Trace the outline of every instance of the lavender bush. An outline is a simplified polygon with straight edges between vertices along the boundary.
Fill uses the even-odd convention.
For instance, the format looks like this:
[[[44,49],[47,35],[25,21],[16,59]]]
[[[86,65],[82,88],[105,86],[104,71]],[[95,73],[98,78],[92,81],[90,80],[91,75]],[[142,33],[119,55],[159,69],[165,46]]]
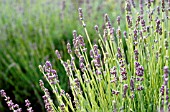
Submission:
[[[166,112],[170,111],[170,101],[169,97],[170,95],[169,91],[170,83],[169,79],[170,49],[169,45],[170,41],[170,20],[169,22],[170,1],[161,0],[159,3],[153,0],[148,0],[146,3],[142,0],[139,1],[139,9],[134,1],[135,0],[126,0],[125,6],[126,16],[126,31],[122,31],[120,25],[125,23],[124,22],[119,15],[117,18],[117,27],[113,27],[109,17],[107,14],[104,15],[105,27],[102,34],[96,24],[95,29],[99,37],[97,43],[91,42],[84,19],[83,12],[81,8],[78,9],[79,13],[79,17],[86,35],[89,44],[85,46],[84,37],[78,34],[74,29],[73,34],[73,49],[71,43],[67,43],[67,49],[71,59],[64,61],[58,50],[54,51],[64,68],[69,79],[69,83],[71,94],[67,93],[61,88],[57,73],[53,68],[49,60],[43,65],[39,65],[40,70],[50,85],[56,97],[57,103],[56,106],[50,96],[50,92],[45,87],[42,80],[39,81],[41,88],[44,92],[44,96],[43,96],[45,107],[48,112],[67,112],[71,111],[82,112],[88,111],[89,112],[117,112],[121,111],[130,112],[128,111],[137,112]],[[10,109],[16,111],[20,112],[21,110],[18,105],[14,104],[6,94],[4,90],[1,90],[1,96],[4,97]],[[26,100],[27,111],[31,112],[33,111],[28,100]],[[90,45],[90,49],[86,48]],[[75,62],[79,62],[78,66]]]

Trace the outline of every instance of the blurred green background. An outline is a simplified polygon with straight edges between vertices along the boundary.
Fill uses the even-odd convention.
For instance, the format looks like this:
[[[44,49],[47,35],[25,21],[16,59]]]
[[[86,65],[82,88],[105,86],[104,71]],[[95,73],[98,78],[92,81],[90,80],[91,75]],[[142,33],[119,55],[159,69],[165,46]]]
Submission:
[[[94,29],[94,25],[98,24],[101,31],[104,25],[104,21],[103,17],[106,12],[109,16],[113,25],[116,25],[117,23],[116,19],[118,15],[124,13],[124,2],[116,0],[0,0],[0,89],[4,89],[11,98],[13,102],[19,104],[23,109],[27,109],[23,106],[25,105],[24,100],[29,99],[32,104],[33,109],[36,111],[44,111],[44,109],[42,97],[43,93],[39,86],[39,80],[43,78],[42,72],[41,74],[37,65],[42,64],[47,60],[51,60],[53,66],[57,71],[60,79],[60,83],[65,90],[68,91],[68,87],[67,78],[64,70],[59,61],[56,57],[55,53],[55,49],[58,49],[61,53],[65,61],[68,57],[66,48],[66,44],[68,41],[72,43],[72,31],[77,30],[78,34],[85,36],[82,26],[79,20],[77,8],[81,7],[83,10],[85,20],[90,37],[90,38],[94,40],[98,38],[98,37]],[[8,111],[8,107],[2,98],[0,96],[0,111],[4,112]],[[49,87],[46,81],[46,87]]]

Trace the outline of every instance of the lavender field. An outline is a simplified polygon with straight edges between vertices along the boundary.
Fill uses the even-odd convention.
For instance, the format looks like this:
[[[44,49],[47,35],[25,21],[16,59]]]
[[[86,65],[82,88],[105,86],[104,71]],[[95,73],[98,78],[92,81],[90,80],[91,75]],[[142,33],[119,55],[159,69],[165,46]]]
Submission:
[[[58,1],[42,0],[38,1],[34,0],[26,1],[15,0],[15,2],[10,0],[3,0],[0,5],[1,13],[0,27],[1,35],[0,40],[2,44],[0,44],[0,96],[0,111],[5,112],[11,111],[16,112],[31,112],[35,111],[60,112],[170,112],[170,80],[170,44],[170,0],[108,0],[104,1],[100,0],[78,0]]]

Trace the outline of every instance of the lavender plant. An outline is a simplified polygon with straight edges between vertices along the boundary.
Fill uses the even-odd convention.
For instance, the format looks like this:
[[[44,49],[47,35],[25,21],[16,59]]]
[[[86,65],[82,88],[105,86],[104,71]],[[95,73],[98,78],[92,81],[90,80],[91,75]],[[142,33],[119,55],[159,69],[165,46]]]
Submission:
[[[120,25],[125,21],[121,19],[121,15],[117,17],[117,27],[113,27],[109,17],[106,13],[104,16],[105,26],[102,37],[99,26],[95,25],[95,30],[99,37],[97,43],[93,44],[90,39],[86,26],[82,9],[78,8],[79,18],[81,22],[88,41],[88,45],[85,46],[84,37],[80,35],[74,30],[73,33],[73,49],[71,43],[67,43],[67,49],[71,59],[64,61],[59,51],[57,49],[55,52],[57,56],[64,68],[69,79],[69,86],[72,94],[67,93],[61,88],[57,73],[53,68],[49,60],[43,65],[39,65],[40,70],[51,87],[56,97],[57,103],[56,106],[50,96],[50,92],[45,87],[42,80],[39,81],[42,90],[44,91],[44,96],[43,96],[45,107],[48,112],[67,112],[71,111],[76,112],[82,112],[86,111],[93,112],[115,112],[123,111],[127,112],[131,111],[138,112],[152,112],[150,111],[166,112],[170,111],[169,92],[170,83],[169,79],[170,49],[169,45],[170,41],[170,30],[169,13],[170,1],[161,0],[159,3],[153,0],[148,0],[145,4],[143,0],[139,0],[139,9],[134,0],[126,0],[125,7],[126,15],[126,31],[122,32]],[[8,105],[10,101],[2,89],[1,91],[1,96],[5,98]],[[26,99],[26,106],[31,110],[29,101]],[[13,103],[8,107],[14,111]],[[89,44],[90,49],[86,48]],[[75,63],[78,59],[78,65]]]

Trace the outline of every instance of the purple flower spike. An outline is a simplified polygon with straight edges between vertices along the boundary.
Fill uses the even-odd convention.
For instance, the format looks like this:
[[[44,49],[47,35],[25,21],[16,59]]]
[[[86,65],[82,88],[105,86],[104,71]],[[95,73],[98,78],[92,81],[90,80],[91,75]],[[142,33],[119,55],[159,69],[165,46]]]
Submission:
[[[55,52],[59,60],[60,58],[61,60],[61,56],[58,50],[55,51]]]
[[[1,97],[6,97],[6,92],[4,90],[0,90]]]
[[[32,107],[30,107],[31,104],[28,99],[26,100],[25,101],[26,105],[25,105],[27,108],[27,112],[34,112],[32,109]]]
[[[114,65],[114,67],[110,69],[110,73],[116,77],[117,73],[116,71],[116,67]]]
[[[131,0],[132,4],[135,9],[136,6],[134,0]]]
[[[131,13],[131,5],[129,1],[127,1],[126,6],[126,11],[130,13]]]
[[[110,28],[110,35],[113,35],[114,33],[114,28]]]
[[[108,23],[106,22],[110,21],[107,13],[106,15],[105,13],[104,18],[105,22]]]
[[[134,88],[134,81],[133,76],[130,80],[130,90],[132,91],[136,90]]]
[[[96,26],[94,27],[96,31],[96,32],[100,32],[99,31],[98,25],[94,25]]]
[[[52,68],[52,66],[50,62],[51,61],[46,61],[45,65],[47,69],[48,68]]]
[[[120,60],[122,57],[121,48],[118,47],[117,51],[118,49],[118,51],[117,55]]]
[[[67,43],[67,50],[70,55],[72,52],[70,43]]]
[[[126,17],[128,25],[128,28],[131,28],[132,26],[132,19],[128,14]]]
[[[140,0],[140,12],[143,16],[143,0]]]
[[[79,8],[78,11],[79,12],[79,16],[80,20],[83,20],[83,15],[82,8]]]
[[[138,56],[139,54],[137,48],[135,51],[134,49],[135,59],[137,62],[138,60]]]
[[[74,40],[77,36],[77,34],[76,30],[73,30],[73,34]]]
[[[168,75],[169,75],[169,71],[168,66],[165,66],[164,69],[164,85],[168,86],[167,85],[169,80]]]
[[[119,17],[118,15],[117,20],[118,25],[120,25],[120,15]]]
[[[78,38],[79,43],[81,47],[85,47],[85,45],[84,41],[83,36],[79,35]]]
[[[141,65],[137,67],[136,70],[136,75],[141,77],[142,75],[143,77],[144,71],[143,65],[142,67]]]
[[[94,55],[93,50],[90,50],[90,57],[93,58],[94,58]]]
[[[123,89],[123,97],[126,97],[127,89],[128,89],[128,85],[126,84],[124,84]]]
[[[141,85],[138,85],[137,90],[140,91],[144,89],[145,88]]]
[[[169,73],[168,66],[165,66],[164,69],[164,73],[167,74]]]
[[[127,38],[127,32],[125,30],[123,33],[125,38]]]

